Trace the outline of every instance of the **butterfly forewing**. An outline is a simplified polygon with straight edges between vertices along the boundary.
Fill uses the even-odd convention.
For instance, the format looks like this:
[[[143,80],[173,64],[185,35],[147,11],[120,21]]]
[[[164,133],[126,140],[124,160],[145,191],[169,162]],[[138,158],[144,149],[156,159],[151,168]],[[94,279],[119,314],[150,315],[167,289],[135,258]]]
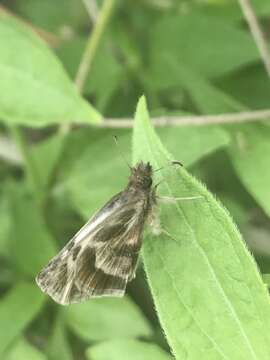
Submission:
[[[146,190],[139,187],[134,176],[142,175],[139,168],[149,166],[141,163],[133,169],[129,183],[126,189],[112,198],[70,241],[57,256],[52,259],[49,263],[38,275],[36,280],[41,289],[48,294],[57,302],[61,304],[67,304],[75,302],[79,302],[92,297],[105,296],[124,296],[126,285],[134,276],[141,243],[143,229],[146,218],[151,206],[151,183],[149,182]],[[147,177],[151,176],[151,169],[147,168],[150,173]]]

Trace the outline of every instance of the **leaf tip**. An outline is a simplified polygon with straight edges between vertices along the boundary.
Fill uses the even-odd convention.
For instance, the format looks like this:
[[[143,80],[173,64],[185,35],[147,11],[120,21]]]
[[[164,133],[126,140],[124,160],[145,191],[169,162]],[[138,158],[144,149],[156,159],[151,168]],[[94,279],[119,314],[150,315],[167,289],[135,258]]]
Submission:
[[[143,96],[140,96],[137,106],[138,107],[142,107],[146,108],[147,107],[147,103],[145,95],[141,95]]]
[[[139,99],[138,103],[137,104],[135,116],[135,122],[138,123],[144,123],[148,121],[149,121],[149,115],[148,110],[146,97],[143,94]]]

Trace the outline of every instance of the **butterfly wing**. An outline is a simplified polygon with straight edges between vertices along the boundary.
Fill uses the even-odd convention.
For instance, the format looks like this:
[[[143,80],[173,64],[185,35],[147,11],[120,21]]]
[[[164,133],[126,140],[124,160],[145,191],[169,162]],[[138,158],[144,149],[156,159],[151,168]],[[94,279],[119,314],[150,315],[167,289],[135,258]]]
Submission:
[[[82,301],[92,297],[107,296],[123,296],[125,292],[126,284],[134,275],[136,265],[139,251],[141,246],[141,240],[147,206],[147,199],[132,197],[123,192],[117,195],[98,212],[70,241],[57,256],[52,259],[49,263],[38,275],[36,280],[41,289],[50,296],[57,302],[61,304],[67,304]]]

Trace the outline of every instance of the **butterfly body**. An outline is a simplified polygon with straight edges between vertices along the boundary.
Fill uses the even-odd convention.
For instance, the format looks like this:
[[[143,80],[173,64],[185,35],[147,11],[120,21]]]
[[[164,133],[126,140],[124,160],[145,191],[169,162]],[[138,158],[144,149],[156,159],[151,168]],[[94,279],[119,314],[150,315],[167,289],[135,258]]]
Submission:
[[[57,302],[61,304],[66,304],[83,301],[92,297],[107,296],[123,296],[127,284],[135,275],[135,271],[142,240],[144,225],[156,202],[155,190],[152,186],[152,168],[150,164],[141,162],[131,169],[131,173],[127,187],[110,200],[83,226],[67,244],[48,264],[37,276],[36,281],[40,288]]]

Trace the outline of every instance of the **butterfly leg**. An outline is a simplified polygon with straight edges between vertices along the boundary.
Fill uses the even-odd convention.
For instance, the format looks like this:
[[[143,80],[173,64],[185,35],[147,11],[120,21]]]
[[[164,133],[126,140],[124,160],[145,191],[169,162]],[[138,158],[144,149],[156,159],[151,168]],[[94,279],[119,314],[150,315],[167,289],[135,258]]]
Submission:
[[[152,206],[151,211],[148,216],[147,222],[151,230],[152,234],[157,236],[161,234],[162,231],[160,221],[159,210],[158,205],[155,200],[155,202],[152,203]],[[155,198],[156,200],[156,197]]]
[[[177,202],[178,201],[182,201],[191,200],[200,199],[204,197],[202,196],[198,195],[200,196],[181,197],[177,197],[161,196],[156,196],[157,201],[161,202],[159,203],[169,204],[173,204]]]
[[[163,234],[170,238],[171,239],[179,244],[179,241],[175,238],[166,230],[162,228],[161,230],[161,234],[160,232],[161,236]]]
[[[150,223],[151,229],[151,231],[154,236],[158,236],[165,235],[171,239],[179,244],[179,241],[175,238],[165,229],[161,227],[160,222],[154,224],[152,223]]]
[[[149,226],[151,230],[151,233],[155,236],[165,235],[175,241],[178,242],[168,231],[161,226],[158,208],[157,203],[153,208],[149,216],[148,221]]]

